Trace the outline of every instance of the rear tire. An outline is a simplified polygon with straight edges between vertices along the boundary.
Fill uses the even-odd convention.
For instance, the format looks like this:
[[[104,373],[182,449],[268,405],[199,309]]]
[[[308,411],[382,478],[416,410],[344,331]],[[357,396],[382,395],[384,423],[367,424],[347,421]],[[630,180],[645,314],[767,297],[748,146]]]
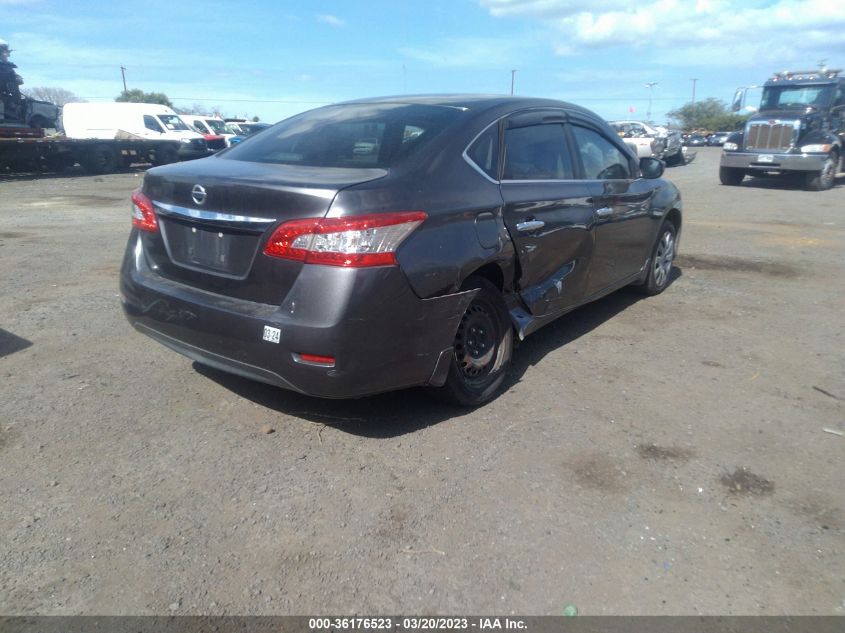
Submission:
[[[118,165],[118,155],[114,148],[105,144],[98,144],[91,148],[86,154],[84,158],[83,165],[88,173],[99,174],[103,174],[115,172]]]
[[[735,168],[725,167],[720,167],[719,174],[720,181],[722,185],[735,186],[739,185],[743,180],[746,174],[744,170]]]
[[[486,404],[496,396],[503,383],[510,365],[513,346],[513,328],[504,302],[498,289],[488,280],[478,277],[469,277],[462,287],[462,291],[479,289],[463,316],[455,336],[454,349],[446,382],[442,387],[433,390],[434,394],[441,399],[463,406],[474,407]]]
[[[48,120],[44,117],[40,115],[34,115],[31,119],[29,124],[31,128],[36,129],[45,129],[51,127]]]
[[[821,191],[830,189],[833,187],[838,164],[838,154],[834,151],[829,153],[821,170],[817,172],[810,172],[805,175],[805,189],[812,191]]]

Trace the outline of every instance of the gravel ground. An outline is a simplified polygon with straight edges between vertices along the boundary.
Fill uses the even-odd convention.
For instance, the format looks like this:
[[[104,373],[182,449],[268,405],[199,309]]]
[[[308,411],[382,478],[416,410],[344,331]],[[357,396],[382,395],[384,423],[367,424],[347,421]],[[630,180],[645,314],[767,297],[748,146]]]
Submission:
[[[526,340],[517,351],[510,388],[494,402],[473,412],[446,407],[413,390],[352,401],[319,401],[202,368],[133,331],[120,313],[116,276],[129,228],[128,194],[141,182],[143,171],[106,176],[0,177],[0,614],[475,613],[559,614],[568,603],[587,614],[845,614],[844,363],[845,186],[816,194],[760,178],[732,188],[717,184],[718,148],[703,148],[691,164],[667,170],[685,198],[685,226],[673,284],[663,295],[645,300],[625,290],[564,317]]]

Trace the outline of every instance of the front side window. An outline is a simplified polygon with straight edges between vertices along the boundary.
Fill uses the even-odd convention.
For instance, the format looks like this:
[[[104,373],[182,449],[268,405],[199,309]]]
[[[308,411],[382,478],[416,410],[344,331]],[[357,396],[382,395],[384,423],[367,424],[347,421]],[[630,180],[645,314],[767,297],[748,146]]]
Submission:
[[[505,154],[503,179],[508,180],[565,180],[572,179],[574,175],[568,147],[565,140],[563,124],[544,124],[508,129],[505,133]]]
[[[144,121],[145,128],[158,133],[164,133],[164,131],[159,123],[156,118],[150,115],[144,115],[143,119]]]
[[[229,133],[226,126],[226,123],[222,121],[214,119],[206,119],[204,122],[210,129],[212,133],[221,135]]]
[[[608,180],[613,179],[630,179],[630,167],[628,158],[620,149],[599,133],[583,127],[575,125],[572,129],[576,140],[577,148],[584,170],[584,175],[586,179]]]
[[[157,117],[167,130],[173,131],[177,130],[184,131],[190,131],[187,125],[178,115],[172,115],[162,114]]]

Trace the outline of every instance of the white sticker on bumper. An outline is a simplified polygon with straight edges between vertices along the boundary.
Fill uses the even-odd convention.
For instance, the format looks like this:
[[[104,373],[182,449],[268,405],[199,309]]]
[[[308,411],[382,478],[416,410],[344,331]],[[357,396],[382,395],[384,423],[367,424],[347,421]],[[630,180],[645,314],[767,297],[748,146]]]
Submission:
[[[263,340],[278,344],[280,341],[281,329],[268,326],[264,326],[263,335]]]

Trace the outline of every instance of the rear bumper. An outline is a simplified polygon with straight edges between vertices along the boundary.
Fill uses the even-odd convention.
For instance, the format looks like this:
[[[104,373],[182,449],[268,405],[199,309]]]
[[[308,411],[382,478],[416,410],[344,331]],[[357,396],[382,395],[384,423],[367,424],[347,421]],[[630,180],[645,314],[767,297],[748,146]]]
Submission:
[[[304,266],[294,286],[278,306],[241,300],[206,292],[162,278],[148,268],[138,237],[133,232],[121,272],[121,298],[127,319],[137,330],[196,361],[224,371],[313,396],[329,398],[350,398],[422,384],[443,384],[451,361],[452,342],[459,323],[476,290],[425,300],[416,297],[398,267],[355,269],[310,265]],[[302,353],[336,358],[334,367],[305,364],[297,356]],[[281,330],[279,343],[262,340],[265,326]]]
[[[822,169],[826,154],[788,154],[776,153],[770,154],[742,152],[722,152],[720,167],[738,168],[750,171],[818,171]],[[764,156],[771,156],[771,161],[763,162],[759,160]]]

